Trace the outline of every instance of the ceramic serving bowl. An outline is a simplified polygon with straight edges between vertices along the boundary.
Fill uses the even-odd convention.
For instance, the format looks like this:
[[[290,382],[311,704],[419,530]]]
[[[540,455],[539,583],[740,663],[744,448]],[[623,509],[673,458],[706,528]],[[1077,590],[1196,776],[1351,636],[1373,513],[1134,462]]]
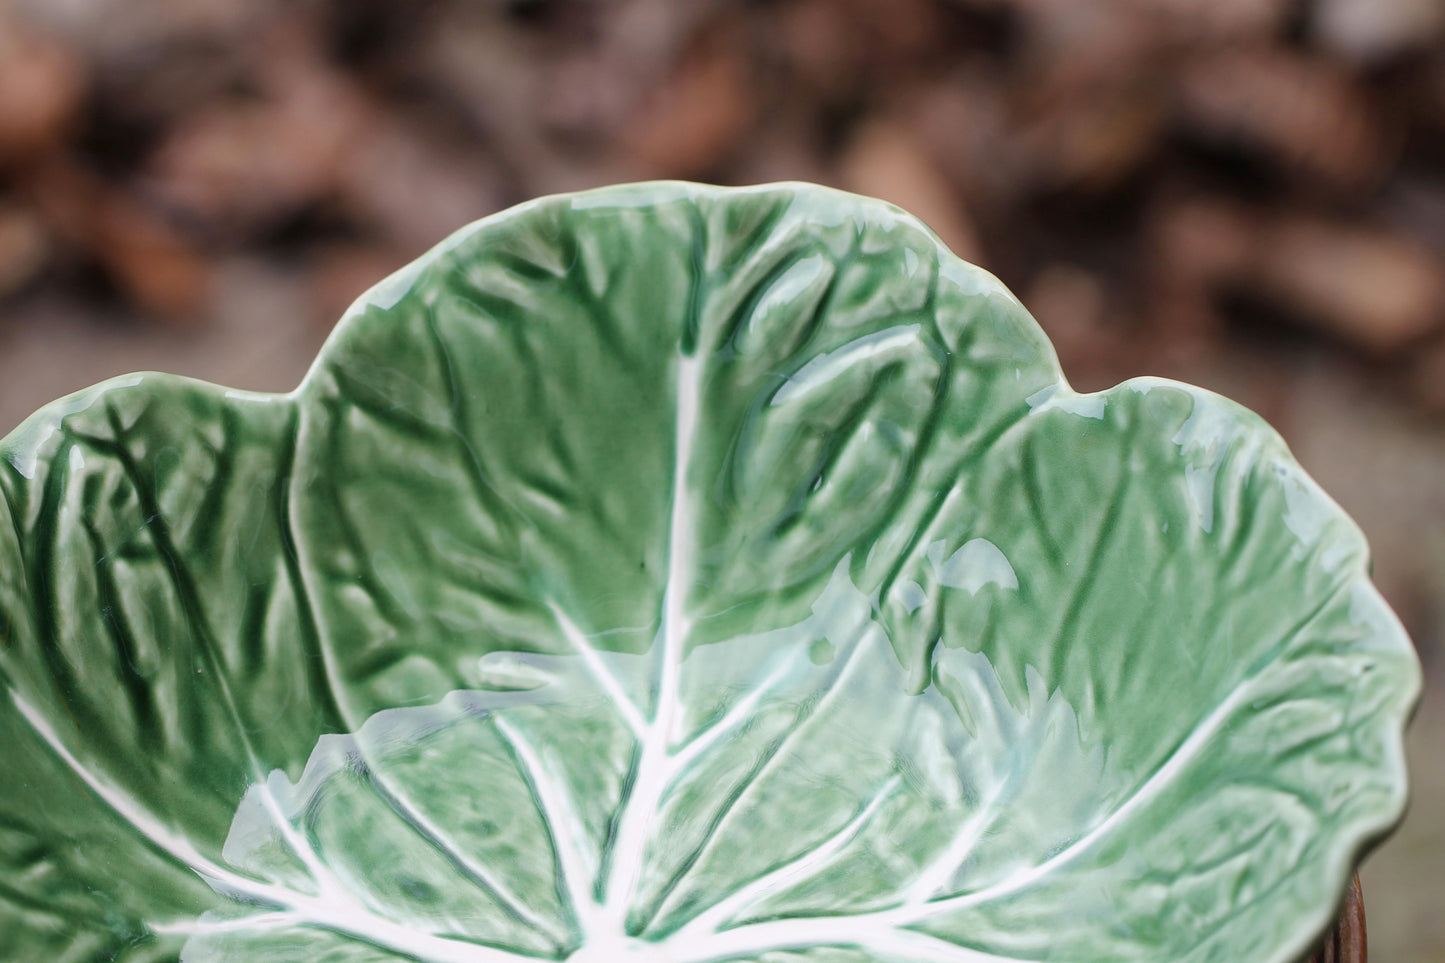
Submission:
[[[1421,680],[1409,642],[1369,581],[1363,539],[1256,416],[1199,388],[1146,378],[1094,395],[1071,391],[1037,325],[993,277],[951,256],[916,219],[881,203],[801,184],[730,190],[665,182],[544,199],[477,223],[374,289],[349,311],[303,384],[289,395],[255,395],[157,374],[118,379],[47,406],[0,445],[0,931],[10,960],[718,962],[1285,961],[1304,955],[1331,919],[1358,854],[1398,819],[1406,794],[1400,735]]]

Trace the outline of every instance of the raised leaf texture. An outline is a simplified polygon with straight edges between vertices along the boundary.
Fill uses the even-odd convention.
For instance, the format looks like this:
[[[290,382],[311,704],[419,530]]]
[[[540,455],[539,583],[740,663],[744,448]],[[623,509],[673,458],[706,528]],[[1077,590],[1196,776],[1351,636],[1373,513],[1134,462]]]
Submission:
[[[1069,391],[1039,330],[995,280],[949,256],[918,223],[888,206],[801,185],[741,191],[650,184],[540,201],[473,226],[372,292],[349,313],[303,386],[290,396],[252,396],[156,375],[114,382],[50,406],[7,439],[0,454],[0,747],[0,927],[24,958],[152,960],[703,961],[1289,961],[1324,926],[1359,847],[1397,819],[1405,793],[1399,734],[1420,682],[1410,645],[1368,581],[1361,537],[1255,417],[1203,391],[1148,379],[1090,396]]]

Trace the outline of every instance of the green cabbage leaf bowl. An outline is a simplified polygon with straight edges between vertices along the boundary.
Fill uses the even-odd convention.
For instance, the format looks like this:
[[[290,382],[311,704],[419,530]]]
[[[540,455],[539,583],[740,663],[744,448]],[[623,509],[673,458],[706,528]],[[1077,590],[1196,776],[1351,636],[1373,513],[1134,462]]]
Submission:
[[[1206,391],[1151,378],[1088,395],[1070,390],[1040,329],[994,278],[952,256],[922,224],[890,205],[801,184],[732,190],[662,182],[543,199],[478,222],[371,291],[350,310],[297,391],[267,396],[152,373],[115,380],[49,405],[0,442],[0,945],[10,960],[512,963],[906,963],[1284,963],[1305,954],[1330,922],[1356,859],[1400,817],[1406,790],[1400,737],[1421,681],[1411,644],[1369,581],[1364,540],[1257,416]]]

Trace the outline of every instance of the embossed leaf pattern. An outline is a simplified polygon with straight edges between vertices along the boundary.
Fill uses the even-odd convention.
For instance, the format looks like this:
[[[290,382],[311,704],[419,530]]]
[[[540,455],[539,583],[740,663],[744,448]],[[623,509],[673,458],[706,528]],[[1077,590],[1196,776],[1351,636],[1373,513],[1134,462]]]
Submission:
[[[288,396],[248,395],[158,375],[113,382],[50,406],[3,443],[0,555],[0,723],[0,926],[25,958],[149,960],[706,961],[1289,961],[1326,923],[1359,846],[1397,819],[1405,793],[1399,734],[1420,682],[1410,645],[1370,585],[1361,537],[1255,417],[1204,391],[1147,379],[1091,396],[1069,390],[1036,326],[993,278],[952,258],[913,220],[886,205],[800,185],[734,191],[662,183],[543,200],[479,223],[374,290],[348,314],[302,387]]]

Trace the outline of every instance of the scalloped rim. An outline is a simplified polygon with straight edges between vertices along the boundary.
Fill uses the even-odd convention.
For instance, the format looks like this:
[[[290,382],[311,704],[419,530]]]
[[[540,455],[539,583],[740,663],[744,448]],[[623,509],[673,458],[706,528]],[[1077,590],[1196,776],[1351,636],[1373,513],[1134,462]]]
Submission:
[[[876,220],[891,220],[929,237],[938,248],[940,265],[961,268],[978,280],[980,294],[1004,297],[1018,305],[1018,299],[992,274],[957,257],[922,221],[895,205],[848,192],[802,182],[782,182],[741,187],[724,187],[680,181],[645,181],[542,196],[464,225],[416,259],[369,288],[345,311],[296,388],[286,392],[260,392],[229,388],[199,379],[153,371],[123,374],[70,393],[40,408],[0,440],[0,455],[27,479],[34,474],[42,444],[67,416],[86,409],[110,392],[166,383],[219,394],[229,400],[270,403],[294,401],[304,395],[338,342],[346,337],[351,320],[374,306],[385,309],[397,304],[426,272],[440,264],[469,239],[495,225],[522,218],[539,209],[563,203],[575,208],[646,207],[662,202],[713,197],[790,193],[822,205],[845,205]],[[1326,891],[1335,894],[1333,901],[1301,914],[1295,931],[1273,963],[1286,963],[1308,953],[1335,921],[1353,872],[1363,858],[1390,834],[1403,818],[1410,794],[1403,737],[1424,688],[1417,656],[1412,690],[1396,701],[1397,713],[1385,718],[1388,776],[1394,790],[1388,806],[1337,835],[1329,854]],[[1217,407],[1239,417],[1241,429],[1255,434],[1278,454],[1277,463],[1330,519],[1343,523],[1351,536],[1366,544],[1362,530],[1337,502],[1301,467],[1280,435],[1256,413],[1215,392],[1175,380],[1151,376],[1137,377],[1098,392],[1079,393],[1068,384],[1051,341],[1024,308],[1040,346],[1046,348],[1058,385],[1036,408],[1108,398],[1123,392],[1166,388],[1182,391],[1201,403]],[[1397,647],[1413,656],[1416,652],[1402,624],[1372,581],[1363,553],[1349,580],[1360,587],[1390,629]]]

